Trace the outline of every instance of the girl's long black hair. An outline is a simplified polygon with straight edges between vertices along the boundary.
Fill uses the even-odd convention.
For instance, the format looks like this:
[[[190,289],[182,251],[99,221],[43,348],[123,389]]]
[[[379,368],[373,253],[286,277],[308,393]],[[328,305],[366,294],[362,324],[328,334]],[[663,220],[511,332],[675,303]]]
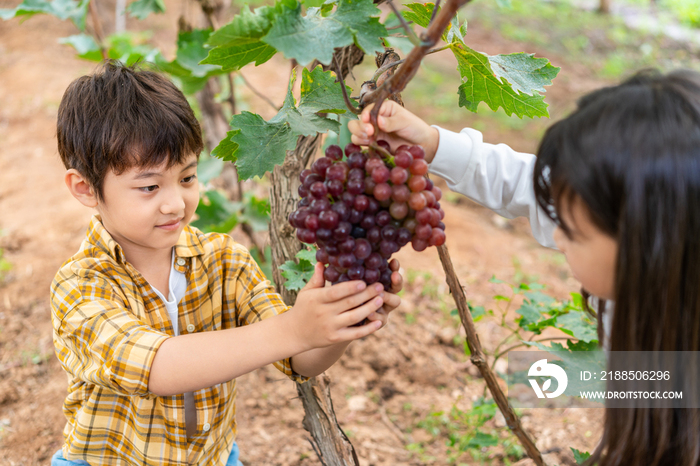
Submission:
[[[573,114],[549,128],[540,145],[534,172],[535,193],[538,203],[565,232],[568,228],[556,213],[564,200],[578,198],[583,201],[597,227],[617,240],[619,247],[616,266],[615,301],[609,340],[611,351],[700,351],[700,74],[686,69],[663,75],[655,71],[642,71],[619,85],[598,90],[582,98]],[[610,465],[700,465],[700,413],[699,409],[639,408],[607,409],[602,440],[588,464]]]

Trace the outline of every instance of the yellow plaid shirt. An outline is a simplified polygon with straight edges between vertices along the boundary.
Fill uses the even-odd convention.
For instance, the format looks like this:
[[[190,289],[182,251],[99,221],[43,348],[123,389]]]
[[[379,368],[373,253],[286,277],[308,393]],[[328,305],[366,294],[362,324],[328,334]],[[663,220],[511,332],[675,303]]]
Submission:
[[[82,459],[93,465],[225,465],[236,434],[235,379],[194,393],[197,412],[197,433],[188,442],[186,436],[184,395],[159,397],[149,392],[148,383],[151,366],[158,347],[174,332],[164,304],[140,273],[127,262],[119,245],[104,228],[99,217],[94,216],[79,251],[61,266],[51,286],[51,300],[54,344],[57,356],[69,379],[68,393],[63,407],[67,420],[63,453],[66,459]],[[175,247],[175,268],[187,275],[187,291],[178,308],[180,333],[207,332],[250,324],[279,314],[289,309],[263,275],[247,250],[227,235],[212,233],[206,234],[187,226]],[[289,359],[275,363],[276,368],[295,380],[304,380],[292,372]]]

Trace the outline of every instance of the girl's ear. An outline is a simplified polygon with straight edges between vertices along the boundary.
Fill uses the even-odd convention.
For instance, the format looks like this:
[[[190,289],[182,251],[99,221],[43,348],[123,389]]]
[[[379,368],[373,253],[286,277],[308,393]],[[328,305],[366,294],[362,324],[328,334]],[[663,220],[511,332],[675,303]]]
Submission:
[[[64,179],[66,185],[73,196],[85,206],[93,208],[97,207],[98,203],[97,197],[93,189],[85,178],[75,169],[69,169],[66,173]]]

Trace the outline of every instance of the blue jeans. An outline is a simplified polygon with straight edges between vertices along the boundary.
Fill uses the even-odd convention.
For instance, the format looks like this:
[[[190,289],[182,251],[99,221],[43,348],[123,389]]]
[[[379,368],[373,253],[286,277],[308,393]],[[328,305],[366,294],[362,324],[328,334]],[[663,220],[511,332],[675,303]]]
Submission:
[[[91,466],[87,462],[80,460],[70,461],[65,459],[62,454],[62,450],[58,450],[53,456],[51,460],[51,466]],[[230,455],[227,461],[226,466],[244,466],[239,460],[239,449],[235,441]]]

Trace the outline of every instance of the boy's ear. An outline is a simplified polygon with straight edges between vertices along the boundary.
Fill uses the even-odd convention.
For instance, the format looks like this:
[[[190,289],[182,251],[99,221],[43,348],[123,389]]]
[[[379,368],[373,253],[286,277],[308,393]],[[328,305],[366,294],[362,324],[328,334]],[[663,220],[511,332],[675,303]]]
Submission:
[[[69,169],[66,173],[64,179],[66,185],[73,196],[84,205],[92,208],[97,207],[98,203],[97,197],[93,189],[85,178],[75,169]]]

